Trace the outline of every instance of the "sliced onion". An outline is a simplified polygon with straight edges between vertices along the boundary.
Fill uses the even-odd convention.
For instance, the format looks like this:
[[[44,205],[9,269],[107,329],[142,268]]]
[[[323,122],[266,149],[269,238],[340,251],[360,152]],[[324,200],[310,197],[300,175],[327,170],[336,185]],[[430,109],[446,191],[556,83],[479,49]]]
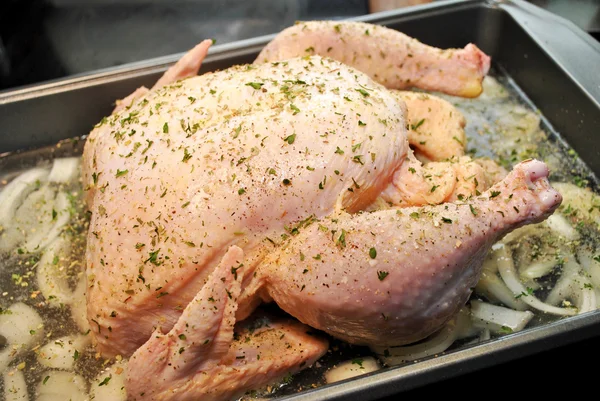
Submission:
[[[46,222],[39,229],[34,235],[29,236],[25,245],[24,248],[30,251],[35,251],[43,249],[59,236],[63,228],[70,221],[70,202],[67,196],[64,192],[58,192],[54,202],[54,210],[56,213],[56,217]]]
[[[562,215],[555,213],[547,218],[544,222],[550,229],[560,236],[570,241],[575,240],[579,238],[579,234],[569,223]]]
[[[577,255],[580,262],[591,282],[594,288],[594,291],[596,295],[596,307],[600,309],[600,262],[598,262],[590,252],[589,250],[584,249],[580,249]]]
[[[479,327],[475,324],[470,325],[473,329],[473,330],[477,332],[478,336],[474,339],[464,344],[468,345],[472,345],[477,344],[490,339],[491,338],[491,334],[489,328],[485,327],[486,328]]]
[[[512,291],[514,296],[519,298],[528,305],[534,308],[544,312],[562,316],[571,316],[577,314],[577,311],[569,308],[560,308],[543,302],[530,293],[520,281],[517,275],[512,258],[507,248],[504,244],[500,243],[493,246],[492,251],[498,262],[498,269],[501,276],[508,288]]]
[[[565,258],[565,262],[563,266],[563,272],[560,278],[555,285],[546,298],[546,302],[550,304],[555,305],[565,299],[572,298],[577,302],[579,313],[585,313],[596,309],[597,305],[596,294],[590,279],[582,274],[582,267],[577,263],[572,255]]]
[[[0,253],[2,253],[14,250],[17,246],[20,243],[24,240],[24,236],[22,232],[15,227],[8,226],[8,227],[5,226],[3,231],[0,230]]]
[[[44,227],[52,225],[53,211],[55,207],[56,190],[47,184],[32,192],[25,198],[22,204],[17,210],[11,223],[11,225],[21,231],[25,237],[34,236],[42,230],[42,235],[44,231]]]
[[[64,265],[66,256],[70,253],[70,244],[68,240],[62,237],[58,237],[46,250],[39,261],[37,269],[37,280],[38,286],[47,303],[53,307],[59,307],[62,305],[67,305],[73,303],[73,292],[69,286],[68,277],[68,272]]]
[[[540,261],[519,269],[519,274],[522,279],[526,280],[530,280],[540,278],[545,276],[551,272],[557,264],[555,260],[550,260],[546,261]]]
[[[42,347],[41,347],[37,353],[37,359],[40,364],[48,368],[67,370],[73,370],[76,361],[90,343],[90,336],[76,335],[74,336],[65,336],[57,339],[51,340]]]
[[[21,371],[17,370],[13,370],[3,374],[4,384],[4,401],[28,401],[29,398],[27,390],[27,386],[24,375]]]
[[[5,227],[10,224],[16,210],[23,202],[26,197],[37,187],[37,183],[43,182],[47,179],[48,171],[42,168],[34,168],[23,173],[17,177],[7,185],[0,194],[0,227]]]
[[[485,328],[496,333],[504,333],[521,331],[529,322],[533,318],[534,314],[529,311],[518,311],[484,302],[473,300],[471,303],[471,312],[474,324],[478,327]]]
[[[55,401],[59,400],[80,401],[88,401],[89,397],[86,392],[86,382],[84,378],[73,373],[58,371],[49,371],[42,375],[43,379],[38,384],[36,392],[36,401]]]
[[[78,327],[81,333],[88,333],[90,329],[89,320],[88,322],[87,314],[86,293],[87,285],[85,273],[83,273],[74,292],[72,296],[72,303],[70,304],[71,310],[71,315],[74,321]]]
[[[67,158],[60,158],[54,159],[53,164],[48,177],[48,181],[51,182],[63,184],[69,183],[75,180],[79,174],[80,157],[69,157]]]
[[[127,395],[125,387],[125,383],[127,374],[127,360],[122,360],[110,366],[103,372],[97,376],[91,384],[90,390],[91,398],[95,401],[127,401]],[[106,377],[110,377],[110,381],[106,382]]]
[[[573,209],[576,209],[579,215],[594,222],[600,227],[600,212],[597,207],[600,205],[600,197],[588,188],[582,188],[574,184],[561,182],[553,182],[552,186],[563,195],[563,200],[562,204]]]
[[[43,335],[43,322],[39,314],[31,307],[21,302],[11,305],[5,313],[0,314],[0,335],[4,336],[7,341],[7,345],[0,353],[0,372],[4,372],[7,367],[14,358],[22,352],[28,350],[32,344],[37,343]]]
[[[471,319],[465,319],[465,322],[459,328],[456,339],[459,340],[474,337],[480,335],[481,329],[472,324]],[[465,313],[467,316],[470,312],[469,306],[464,306],[461,313]]]
[[[363,358],[359,358],[341,363],[327,371],[324,375],[327,383],[333,383],[379,370],[380,367],[376,359],[372,357],[365,357]]]
[[[594,259],[594,255],[591,254],[588,250],[580,249],[577,255],[582,267],[583,267],[588,274],[593,284],[596,288],[600,288],[600,262]]]
[[[479,336],[479,340],[480,342],[490,340],[491,338],[491,333],[489,329],[487,328],[486,328],[482,330]]]
[[[386,347],[373,347],[371,348],[378,356],[382,361],[391,366],[441,353],[448,349],[458,337],[463,330],[464,326],[469,324],[469,313],[467,308],[462,308],[458,315],[448,323],[438,332],[423,342],[412,345],[384,348]]]
[[[501,303],[513,309],[521,311],[527,310],[528,306],[521,300],[515,297],[513,293],[506,285],[502,279],[495,273],[490,274],[490,273],[483,271],[479,281],[475,288],[475,292],[493,302]]]
[[[527,310],[528,306],[520,300],[515,298],[512,292],[498,275],[498,264],[493,253],[490,253],[483,263],[480,279],[475,288],[476,293],[483,296],[492,302],[500,303],[517,310]]]

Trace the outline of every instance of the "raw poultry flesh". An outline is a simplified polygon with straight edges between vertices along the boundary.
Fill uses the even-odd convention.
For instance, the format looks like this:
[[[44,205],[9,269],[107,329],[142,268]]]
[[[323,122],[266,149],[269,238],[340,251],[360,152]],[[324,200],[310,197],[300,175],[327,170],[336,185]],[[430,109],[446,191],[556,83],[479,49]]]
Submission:
[[[256,63],[194,77],[211,43],[205,40],[168,71],[152,90],[141,88],[119,103],[114,113],[96,126],[85,144],[83,172],[88,204],[92,214],[87,246],[88,316],[99,351],[105,355],[131,356],[127,388],[130,399],[227,399],[310,365],[327,350],[327,340],[310,334],[302,323],[272,322],[269,335],[252,336],[246,345],[233,338],[234,324],[249,318],[260,303],[273,301],[300,322],[352,343],[370,345],[399,345],[419,340],[439,329],[464,304],[476,283],[483,259],[492,243],[514,228],[545,219],[560,204],[561,196],[548,185],[546,165],[536,160],[522,162],[498,184],[503,173],[464,156],[464,146],[441,156],[434,147],[414,148],[432,162],[424,164],[412,153],[407,126],[416,132],[420,121],[417,106],[408,113],[402,96],[385,88],[370,77],[394,88],[414,86],[468,96],[478,96],[490,60],[472,44],[461,50],[441,51],[421,44],[397,32],[366,24],[321,22],[296,25],[280,35],[263,50]],[[433,138],[464,143],[463,122],[460,116],[432,125]],[[390,62],[389,68],[380,69],[385,64],[373,54]],[[422,142],[417,132],[411,142]],[[312,52],[341,59],[322,58]]]

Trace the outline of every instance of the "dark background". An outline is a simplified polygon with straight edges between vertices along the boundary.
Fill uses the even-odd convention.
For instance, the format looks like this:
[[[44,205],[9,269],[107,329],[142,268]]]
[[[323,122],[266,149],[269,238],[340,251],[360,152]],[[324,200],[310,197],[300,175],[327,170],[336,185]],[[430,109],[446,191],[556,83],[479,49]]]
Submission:
[[[215,38],[221,43],[277,32],[297,20],[343,18],[365,14],[371,11],[367,0],[222,0],[0,0],[0,91],[147,59],[186,51],[200,40],[209,37]],[[446,380],[442,378],[437,383],[405,392],[389,399],[434,397],[488,398],[527,399],[554,398],[566,395],[571,398],[582,397],[588,394],[596,398],[600,350],[599,337],[573,344],[478,371]],[[600,0],[536,0],[532,2],[573,21],[577,26],[600,40]],[[600,66],[591,66],[598,70],[600,76]]]
[[[32,84],[147,59],[186,51],[204,38],[214,38],[221,43],[262,35],[275,33],[299,20],[320,19],[338,19],[367,14],[371,10],[387,8],[384,3],[407,4],[428,2],[432,0],[128,0],[0,0],[0,90]],[[600,0],[535,0],[531,2],[567,18],[597,38],[600,33]]]

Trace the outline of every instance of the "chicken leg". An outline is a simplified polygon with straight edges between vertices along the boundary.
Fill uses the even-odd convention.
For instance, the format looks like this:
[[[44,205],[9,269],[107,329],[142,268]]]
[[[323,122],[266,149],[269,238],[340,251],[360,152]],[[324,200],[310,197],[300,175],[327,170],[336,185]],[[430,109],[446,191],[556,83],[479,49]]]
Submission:
[[[434,90],[465,97],[477,97],[482,91],[481,81],[490,68],[490,58],[473,44],[469,44],[463,49],[452,49],[442,50],[426,45],[395,30],[366,23],[349,21],[310,21],[299,23],[282,31],[261,51],[255,63],[274,62],[313,54],[332,58],[366,73],[376,81],[391,89],[400,89],[412,87],[428,90]]]
[[[561,195],[550,187],[547,179],[548,171],[545,164],[535,159],[517,165],[505,179],[484,193],[463,203],[454,203],[416,208],[395,209],[351,215],[343,212],[314,223],[303,229],[278,251],[272,253],[258,270],[259,280],[263,281],[262,298],[272,300],[302,322],[349,342],[364,345],[400,345],[420,340],[438,329],[464,305],[478,280],[482,263],[492,244],[510,231],[523,225],[542,221],[556,209],[562,200]]]

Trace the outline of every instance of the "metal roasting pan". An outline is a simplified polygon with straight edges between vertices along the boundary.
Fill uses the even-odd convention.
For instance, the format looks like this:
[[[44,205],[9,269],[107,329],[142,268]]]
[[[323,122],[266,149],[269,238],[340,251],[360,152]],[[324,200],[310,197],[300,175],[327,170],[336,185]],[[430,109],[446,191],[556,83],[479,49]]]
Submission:
[[[479,0],[456,1],[452,0],[400,10],[364,16],[356,19],[397,29],[428,44],[440,47],[462,47],[471,41],[492,57],[493,64],[505,72],[542,113],[545,125],[558,133],[580,156],[596,176],[600,176],[600,146],[598,140],[600,125],[600,43],[568,21],[520,0],[491,1]],[[141,85],[151,86],[169,65],[176,61],[182,54],[169,56],[10,91],[0,92],[0,154],[52,145],[63,139],[85,135],[104,116],[110,114],[115,99],[122,98]],[[386,369],[367,375],[285,397],[294,400],[376,399],[551,349],[600,336],[600,311],[568,318],[410,364]],[[202,72],[217,70],[236,64],[252,62],[260,50],[274,36],[270,35],[214,46],[202,67]]]

